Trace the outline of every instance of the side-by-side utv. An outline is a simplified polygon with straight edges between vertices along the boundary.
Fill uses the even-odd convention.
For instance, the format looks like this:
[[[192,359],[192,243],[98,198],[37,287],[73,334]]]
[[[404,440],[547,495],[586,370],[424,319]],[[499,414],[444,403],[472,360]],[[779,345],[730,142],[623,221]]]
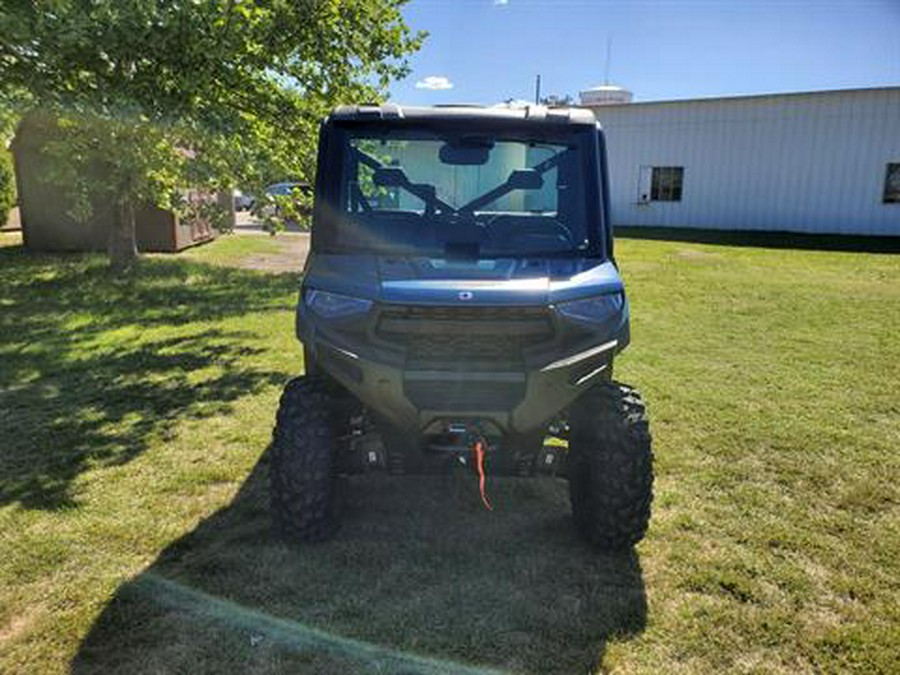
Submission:
[[[339,526],[340,508],[336,484],[342,475],[380,468],[395,474],[438,471],[464,465],[480,476],[485,505],[484,476],[548,474],[568,479],[574,520],[581,533],[600,549],[625,549],[642,539],[648,526],[653,482],[651,440],[644,405],[637,391],[612,379],[615,356],[629,344],[629,306],[613,252],[603,132],[590,112],[578,109],[355,106],[337,108],[321,127],[311,246],[303,275],[296,327],[305,352],[306,374],[287,384],[278,411],[271,457],[272,506],[276,525],[289,538],[309,541],[327,539]]]

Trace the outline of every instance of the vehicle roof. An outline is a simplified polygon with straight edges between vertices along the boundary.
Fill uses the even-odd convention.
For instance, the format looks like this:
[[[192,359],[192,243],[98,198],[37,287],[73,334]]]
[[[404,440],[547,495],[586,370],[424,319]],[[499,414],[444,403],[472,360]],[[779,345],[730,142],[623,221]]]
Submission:
[[[309,183],[298,181],[282,181],[273,183],[266,186],[265,189],[269,189],[286,186],[291,186],[308,187]]]
[[[415,120],[440,121],[444,120],[448,122],[502,120],[542,124],[568,124],[597,126],[597,122],[593,113],[589,110],[579,108],[557,107],[551,108],[539,105],[515,106],[495,106],[491,107],[459,104],[432,106],[403,106],[392,104],[381,105],[347,105],[335,107],[329,119],[358,121],[371,120]]]

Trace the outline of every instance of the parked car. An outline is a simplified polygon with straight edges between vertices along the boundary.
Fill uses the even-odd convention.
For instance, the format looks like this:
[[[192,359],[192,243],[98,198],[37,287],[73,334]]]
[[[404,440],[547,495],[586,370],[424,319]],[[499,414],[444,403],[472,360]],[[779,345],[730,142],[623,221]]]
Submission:
[[[268,186],[264,189],[266,194],[274,196],[288,196],[294,193],[295,189],[303,192],[307,192],[310,186],[308,184],[300,182],[279,182]]]
[[[277,216],[281,215],[282,206],[276,202],[292,197],[297,197],[301,194],[308,194],[311,190],[311,186],[306,183],[285,181],[269,185],[264,190],[266,197],[257,214],[264,218],[273,215]],[[304,217],[310,215],[310,209],[302,203],[297,203],[296,213]],[[293,220],[289,213],[288,220]]]
[[[245,193],[239,190],[234,190],[234,207],[236,211],[248,211],[252,209],[255,203],[255,198],[253,195]]]

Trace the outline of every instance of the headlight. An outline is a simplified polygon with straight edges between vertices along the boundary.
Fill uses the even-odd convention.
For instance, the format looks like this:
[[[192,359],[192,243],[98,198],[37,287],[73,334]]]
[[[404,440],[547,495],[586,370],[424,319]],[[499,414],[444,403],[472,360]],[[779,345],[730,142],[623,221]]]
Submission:
[[[331,319],[345,317],[366,312],[373,305],[372,301],[314,289],[305,290],[304,298],[307,306],[314,312],[324,318]]]
[[[624,302],[624,294],[620,292],[557,304],[557,310],[565,317],[581,321],[596,323],[601,323],[622,309]]]

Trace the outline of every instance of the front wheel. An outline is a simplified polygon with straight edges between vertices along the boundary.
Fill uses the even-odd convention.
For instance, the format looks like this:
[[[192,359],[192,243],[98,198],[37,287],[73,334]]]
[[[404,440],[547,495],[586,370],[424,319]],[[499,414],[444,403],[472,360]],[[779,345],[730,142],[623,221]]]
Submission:
[[[653,478],[651,439],[645,405],[637,391],[623,384],[609,382],[594,387],[579,398],[570,409],[569,474],[570,498],[575,524],[584,538],[601,550],[626,550],[644,538],[649,523]]]
[[[340,516],[334,450],[335,441],[332,420],[333,398],[324,380],[314,377],[303,376],[290,380],[281,397],[272,441],[270,471],[272,515],[276,528],[283,537],[299,541],[322,541],[331,537],[339,528]]]

